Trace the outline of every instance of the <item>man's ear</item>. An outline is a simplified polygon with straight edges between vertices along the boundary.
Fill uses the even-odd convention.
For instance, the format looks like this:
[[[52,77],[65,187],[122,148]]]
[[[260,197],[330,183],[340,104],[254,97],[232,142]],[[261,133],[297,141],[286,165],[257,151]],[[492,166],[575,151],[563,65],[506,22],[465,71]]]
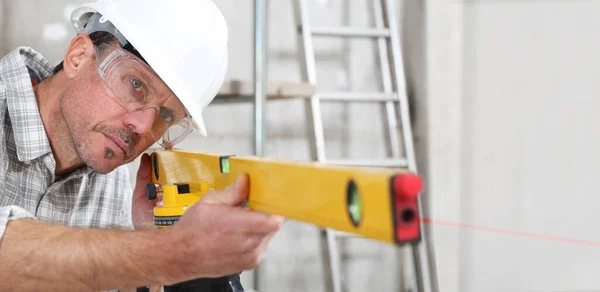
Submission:
[[[65,57],[63,61],[63,69],[66,74],[69,78],[73,78],[84,66],[87,62],[94,61],[95,57],[95,54],[93,42],[87,34],[79,34],[72,40]]]

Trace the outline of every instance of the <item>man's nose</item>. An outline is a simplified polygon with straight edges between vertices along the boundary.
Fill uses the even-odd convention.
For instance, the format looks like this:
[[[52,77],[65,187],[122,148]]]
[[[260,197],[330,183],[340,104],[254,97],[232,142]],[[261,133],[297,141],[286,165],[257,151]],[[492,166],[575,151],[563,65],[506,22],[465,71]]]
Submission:
[[[155,119],[156,113],[155,109],[151,108],[146,109],[132,112],[128,113],[125,119],[125,124],[129,127],[136,133],[142,135],[146,134],[150,132]]]

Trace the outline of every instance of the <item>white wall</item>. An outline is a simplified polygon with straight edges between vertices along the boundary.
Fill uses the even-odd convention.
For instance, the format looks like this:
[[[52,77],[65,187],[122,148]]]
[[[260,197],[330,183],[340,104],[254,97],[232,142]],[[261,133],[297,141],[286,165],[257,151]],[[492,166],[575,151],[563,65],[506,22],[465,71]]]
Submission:
[[[600,72],[598,54],[600,40],[598,36],[600,1],[472,1],[466,2],[464,25],[464,98],[462,107],[461,214],[463,223],[600,242],[598,181],[595,170],[600,160],[597,109],[600,105],[597,77]],[[461,263],[459,291],[600,291],[600,247],[512,235],[462,229],[461,234]]]
[[[463,46],[463,4],[461,0],[452,1],[424,1],[424,14],[423,45],[415,48],[412,60],[424,58],[425,65],[411,70],[411,75],[420,76],[419,72],[423,70],[423,80],[416,79],[412,83],[415,88],[416,115],[415,132],[420,165],[420,173],[425,176],[427,184],[425,192],[431,211],[431,219],[453,222],[459,222],[462,209],[461,171],[460,158],[463,140],[461,135],[462,125],[463,76],[462,72]],[[459,278],[461,274],[460,229],[442,225],[426,224],[432,230],[435,249],[435,265],[440,291],[459,291]],[[406,46],[412,47],[420,38],[412,38],[405,41]],[[420,1],[407,1],[407,5],[412,3]]]

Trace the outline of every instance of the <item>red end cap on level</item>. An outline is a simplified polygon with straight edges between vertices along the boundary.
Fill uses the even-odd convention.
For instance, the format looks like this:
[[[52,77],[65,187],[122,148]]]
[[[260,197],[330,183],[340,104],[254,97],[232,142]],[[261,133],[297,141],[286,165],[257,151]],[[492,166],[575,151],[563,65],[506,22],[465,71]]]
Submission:
[[[403,244],[420,240],[420,229],[418,197],[423,187],[423,183],[420,177],[413,173],[401,173],[392,178],[391,186],[394,193],[392,198],[394,206],[393,211],[395,230],[395,239],[397,243]]]
[[[408,173],[406,174],[400,174],[395,176],[393,182],[393,186],[395,195],[399,197],[416,198],[419,194],[423,188],[423,184],[422,179],[417,175]]]

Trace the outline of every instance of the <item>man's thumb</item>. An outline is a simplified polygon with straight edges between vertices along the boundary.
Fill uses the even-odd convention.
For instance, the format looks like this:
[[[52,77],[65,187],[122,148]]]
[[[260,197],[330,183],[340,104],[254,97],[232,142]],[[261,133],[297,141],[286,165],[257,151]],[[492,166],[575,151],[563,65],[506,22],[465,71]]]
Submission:
[[[140,158],[140,164],[137,173],[137,181],[151,181],[151,161],[150,157],[151,156],[146,153],[144,153]]]
[[[208,192],[201,200],[202,203],[209,204],[220,204],[236,206],[242,204],[247,197],[248,193],[248,178],[246,174],[239,176],[234,184],[222,190]]]

